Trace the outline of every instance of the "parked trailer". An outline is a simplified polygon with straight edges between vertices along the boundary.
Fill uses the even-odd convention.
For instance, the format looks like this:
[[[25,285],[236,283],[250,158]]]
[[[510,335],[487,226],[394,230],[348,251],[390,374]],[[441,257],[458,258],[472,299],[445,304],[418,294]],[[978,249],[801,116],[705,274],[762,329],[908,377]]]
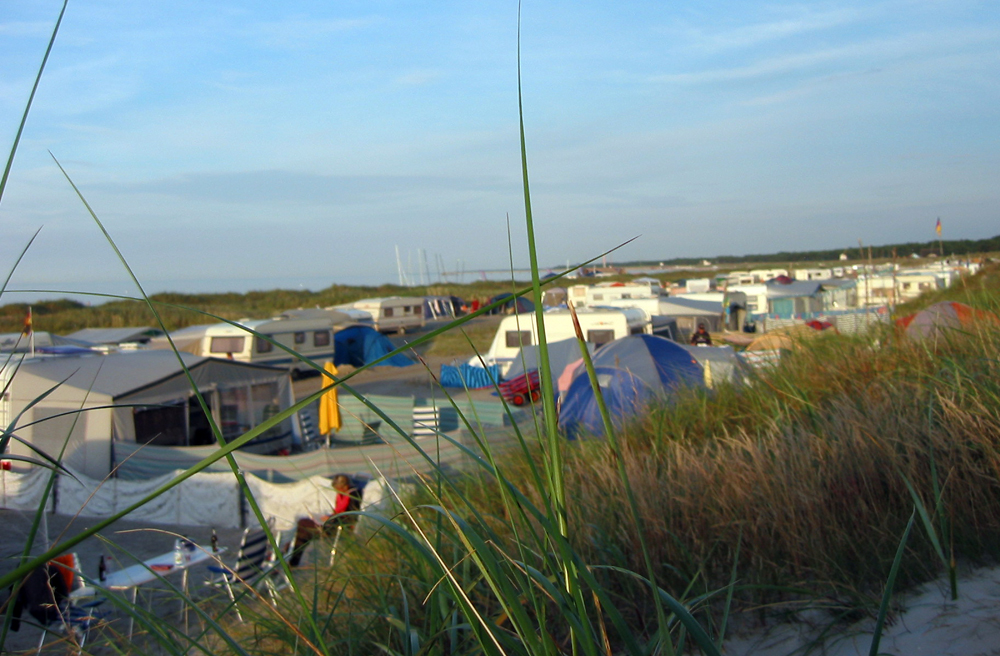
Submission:
[[[330,315],[316,318],[279,318],[260,320],[244,320],[237,326],[224,323],[215,324],[205,329],[197,351],[198,355],[228,359],[257,364],[284,365],[294,370],[308,370],[312,368],[270,342],[252,334],[247,329],[266,336],[275,342],[289,348],[321,365],[334,359],[334,317]]]
[[[640,308],[581,308],[577,312],[584,340],[597,346],[628,335],[644,333],[651,334],[650,316]],[[486,365],[499,364],[501,375],[506,374],[522,346],[539,344],[535,314],[522,314],[507,317],[501,321],[492,344],[484,358]],[[547,341],[552,342],[577,337],[569,310],[552,310],[544,313],[544,322]],[[477,357],[469,363],[481,367]]]
[[[408,330],[420,329],[425,325],[424,314],[424,297],[388,297],[358,300],[347,307],[366,312],[371,315],[372,324],[375,329],[383,333],[392,332],[404,333]]]

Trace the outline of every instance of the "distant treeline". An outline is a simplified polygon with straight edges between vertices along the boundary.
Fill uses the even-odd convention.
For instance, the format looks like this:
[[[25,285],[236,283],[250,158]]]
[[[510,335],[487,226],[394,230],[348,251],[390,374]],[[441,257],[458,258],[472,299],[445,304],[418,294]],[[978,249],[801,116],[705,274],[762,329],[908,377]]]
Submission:
[[[738,256],[729,255],[693,258],[680,258],[656,261],[671,265],[696,265],[705,259],[715,264],[733,264],[745,262],[772,263],[836,261],[842,253],[846,253],[851,260],[861,259],[861,254],[857,246],[845,248],[810,251],[789,252],[785,251],[769,254],[754,254]],[[912,254],[925,256],[931,253],[938,254],[943,243],[936,241],[915,242],[874,246],[870,247],[872,259],[884,259],[893,257],[894,248],[898,257],[908,257]],[[1000,251],[1000,235],[992,238],[979,240],[943,240],[944,254],[959,256]],[[638,266],[654,264],[653,262],[628,262],[617,266]],[[864,258],[868,257],[869,246],[864,246]]]
[[[150,299],[167,329],[172,330],[198,324],[216,323],[218,317],[230,320],[245,318],[268,318],[288,309],[331,306],[371,297],[396,296],[453,295],[468,299],[484,299],[511,289],[510,282],[481,281],[469,284],[441,284],[422,287],[405,287],[386,285],[374,287],[335,285],[320,291],[278,289],[245,293],[194,294],[164,293],[152,295]],[[156,320],[144,302],[115,300],[98,305],[88,306],[72,300],[61,299],[31,303],[34,330],[65,335],[87,327],[118,327],[157,326]],[[29,304],[14,303],[0,306],[0,333],[22,331]]]

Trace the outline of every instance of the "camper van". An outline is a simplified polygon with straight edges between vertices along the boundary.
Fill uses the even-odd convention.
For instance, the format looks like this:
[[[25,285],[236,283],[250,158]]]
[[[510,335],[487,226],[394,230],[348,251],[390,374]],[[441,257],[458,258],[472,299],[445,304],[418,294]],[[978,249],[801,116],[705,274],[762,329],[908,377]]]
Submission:
[[[198,355],[220,358],[225,358],[248,363],[274,365],[285,365],[294,370],[306,370],[311,368],[284,350],[244,329],[253,330],[295,351],[321,365],[334,359],[333,323],[329,317],[305,318],[280,318],[241,321],[239,326],[223,323],[207,327],[198,345],[191,350]]]
[[[382,298],[363,299],[350,304],[349,307],[366,312],[371,315],[372,326],[377,330],[384,333],[395,332],[402,334],[409,330],[418,329],[424,327],[424,299],[420,297],[388,297]]]
[[[580,308],[577,313],[582,332],[586,341],[597,346],[628,335],[646,333],[651,333],[650,316],[640,308],[599,308]],[[500,364],[500,374],[504,376],[523,345],[538,345],[536,317],[531,313],[506,317],[502,320],[489,350],[483,359],[487,365]],[[547,341],[552,342],[577,337],[569,310],[554,310],[543,313]],[[481,366],[478,357],[469,362],[475,366]]]
[[[612,305],[617,307],[632,306],[640,306],[640,302],[630,303],[630,301],[647,300],[654,305],[662,295],[662,289],[657,281],[642,283],[634,282],[625,284],[620,283],[591,285],[577,285],[569,287],[568,296],[576,308]]]

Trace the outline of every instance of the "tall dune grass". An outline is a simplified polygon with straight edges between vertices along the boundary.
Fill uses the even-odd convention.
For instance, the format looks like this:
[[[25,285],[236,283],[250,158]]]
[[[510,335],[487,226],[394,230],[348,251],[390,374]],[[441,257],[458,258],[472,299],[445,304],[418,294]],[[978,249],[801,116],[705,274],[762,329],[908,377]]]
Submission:
[[[713,394],[690,393],[673,405],[655,408],[620,433],[625,466],[643,512],[640,529],[621,512],[623,501],[609,444],[588,441],[567,454],[567,493],[573,500],[574,543],[590,561],[608,560],[641,571],[637,530],[644,532],[671,590],[683,590],[695,577],[709,591],[727,584],[736,547],[740,543],[739,578],[744,587],[736,597],[752,604],[808,597],[847,607],[871,603],[890,569],[893,553],[915,504],[906,484],[910,482],[926,508],[934,513],[936,484],[942,491],[941,518],[951,525],[950,548],[968,563],[1000,557],[1000,364],[997,359],[1000,331],[993,325],[965,334],[957,333],[933,345],[881,334],[877,347],[870,336],[855,338],[838,337],[806,343],[775,370],[763,373],[743,388],[724,387]],[[912,537],[900,574],[903,584],[924,580],[942,571],[930,535]],[[651,612],[647,604],[637,603],[636,619]]]

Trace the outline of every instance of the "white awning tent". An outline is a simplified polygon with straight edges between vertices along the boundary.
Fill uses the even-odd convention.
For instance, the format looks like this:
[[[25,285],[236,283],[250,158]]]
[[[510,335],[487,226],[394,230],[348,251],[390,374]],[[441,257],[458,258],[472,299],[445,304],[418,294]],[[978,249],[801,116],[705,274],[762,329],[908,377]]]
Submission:
[[[186,445],[215,442],[191,385],[174,352],[153,350],[118,353],[26,359],[17,366],[14,362],[0,370],[0,383],[10,385],[0,403],[0,421],[6,426],[17,417],[14,435],[53,457],[58,457],[65,443],[64,464],[98,480],[108,475],[113,465],[112,441],[137,442],[164,445]],[[197,389],[201,392],[217,425],[230,440],[294,403],[288,370],[179,353]],[[287,446],[299,437],[297,423],[287,420],[253,443],[264,452]],[[24,444],[12,439],[10,453],[30,457],[34,453]]]
[[[688,335],[695,331],[699,324],[705,324],[707,329],[711,332],[717,332],[722,330],[724,326],[724,310],[721,304],[710,301],[690,299],[683,297],[672,296],[659,299],[659,308],[656,316],[675,318],[680,329]]]
[[[164,335],[163,331],[149,326],[139,327],[107,328],[88,328],[77,331],[68,335],[67,339],[99,345],[144,344],[155,338]]]

